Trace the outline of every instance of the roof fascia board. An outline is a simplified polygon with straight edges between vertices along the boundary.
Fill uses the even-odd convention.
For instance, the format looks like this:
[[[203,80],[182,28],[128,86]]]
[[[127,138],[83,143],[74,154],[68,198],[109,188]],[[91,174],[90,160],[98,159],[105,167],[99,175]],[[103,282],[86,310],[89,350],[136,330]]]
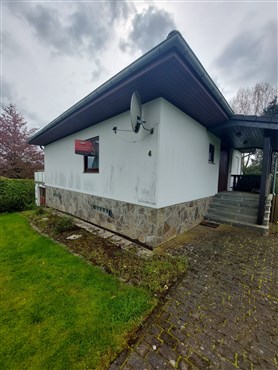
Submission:
[[[230,120],[233,121],[252,121],[265,122],[274,123],[278,123],[278,114],[271,115],[267,116],[265,115],[261,116],[251,115],[246,115],[234,114],[231,118]]]
[[[257,128],[273,130],[278,130],[278,125],[277,123],[267,122],[256,121],[236,120],[230,120],[230,121],[216,125],[210,127],[211,130],[215,130],[217,131],[222,129],[233,128],[242,127]]]

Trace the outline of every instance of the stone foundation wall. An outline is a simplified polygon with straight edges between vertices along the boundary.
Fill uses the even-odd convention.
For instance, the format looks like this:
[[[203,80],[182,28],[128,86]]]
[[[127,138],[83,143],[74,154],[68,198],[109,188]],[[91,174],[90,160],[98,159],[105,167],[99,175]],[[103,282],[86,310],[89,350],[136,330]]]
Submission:
[[[157,210],[157,235],[156,239],[157,245],[161,244],[186,231],[197,225],[202,221],[210,206],[213,197],[207,197],[196,200],[188,202],[176,204],[174,205],[158,209]]]
[[[46,204],[50,207],[70,214],[113,231],[127,236],[132,239],[137,240],[152,247],[156,246],[191,228],[201,222],[209,207],[212,197],[205,198],[158,209],[95,196],[63,189],[47,186],[46,191]]]

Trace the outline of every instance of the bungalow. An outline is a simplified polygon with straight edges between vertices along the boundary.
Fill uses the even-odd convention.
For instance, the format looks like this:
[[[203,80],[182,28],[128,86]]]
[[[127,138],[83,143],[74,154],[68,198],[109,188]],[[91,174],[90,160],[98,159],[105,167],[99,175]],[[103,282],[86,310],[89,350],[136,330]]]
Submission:
[[[153,247],[166,241],[201,222],[208,211],[216,193],[230,190],[259,191],[256,208],[256,222],[263,225],[269,186],[270,167],[272,150],[278,151],[278,118],[240,116],[236,115],[179,32],[173,30],[165,40],[98,88],[38,132],[30,139],[29,144],[45,146],[45,174],[38,179],[37,188],[47,206],[63,211]],[[246,182],[241,174],[241,153],[252,148],[262,148],[264,152],[263,173],[261,178]],[[245,200],[250,203],[255,195],[251,194]],[[224,203],[230,203],[226,198],[231,192],[225,192]]]

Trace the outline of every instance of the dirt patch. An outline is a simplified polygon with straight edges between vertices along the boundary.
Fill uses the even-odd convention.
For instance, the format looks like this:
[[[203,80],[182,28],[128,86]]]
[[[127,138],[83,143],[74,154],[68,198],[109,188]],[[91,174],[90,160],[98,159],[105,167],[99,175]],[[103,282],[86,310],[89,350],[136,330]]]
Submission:
[[[115,275],[125,282],[135,285],[144,287],[150,290],[155,295],[160,297],[164,295],[173,284],[186,271],[187,265],[187,259],[183,256],[174,256],[165,252],[155,253],[151,256],[144,258],[136,253],[136,247],[129,247],[128,250],[109,241],[109,239],[104,239],[73,224],[70,230],[62,231],[57,232],[56,224],[61,222],[61,217],[48,211],[44,211],[43,213],[29,212],[28,217],[32,225],[34,225],[39,232],[44,234],[67,247],[70,252],[83,258],[91,264],[99,266],[106,272]],[[66,239],[74,234],[82,235],[77,239]]]

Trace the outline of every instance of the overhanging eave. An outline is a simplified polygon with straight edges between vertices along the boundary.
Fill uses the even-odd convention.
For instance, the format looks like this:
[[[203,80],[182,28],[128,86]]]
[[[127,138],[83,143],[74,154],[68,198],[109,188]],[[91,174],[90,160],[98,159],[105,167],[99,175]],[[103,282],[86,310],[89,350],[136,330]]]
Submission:
[[[256,116],[242,116],[239,118],[235,117],[224,123],[218,124],[210,128],[211,131],[219,137],[229,146],[239,150],[245,151],[248,149],[263,149],[264,145],[264,137],[270,137],[273,151],[278,151],[278,116],[266,116],[262,117]]]

